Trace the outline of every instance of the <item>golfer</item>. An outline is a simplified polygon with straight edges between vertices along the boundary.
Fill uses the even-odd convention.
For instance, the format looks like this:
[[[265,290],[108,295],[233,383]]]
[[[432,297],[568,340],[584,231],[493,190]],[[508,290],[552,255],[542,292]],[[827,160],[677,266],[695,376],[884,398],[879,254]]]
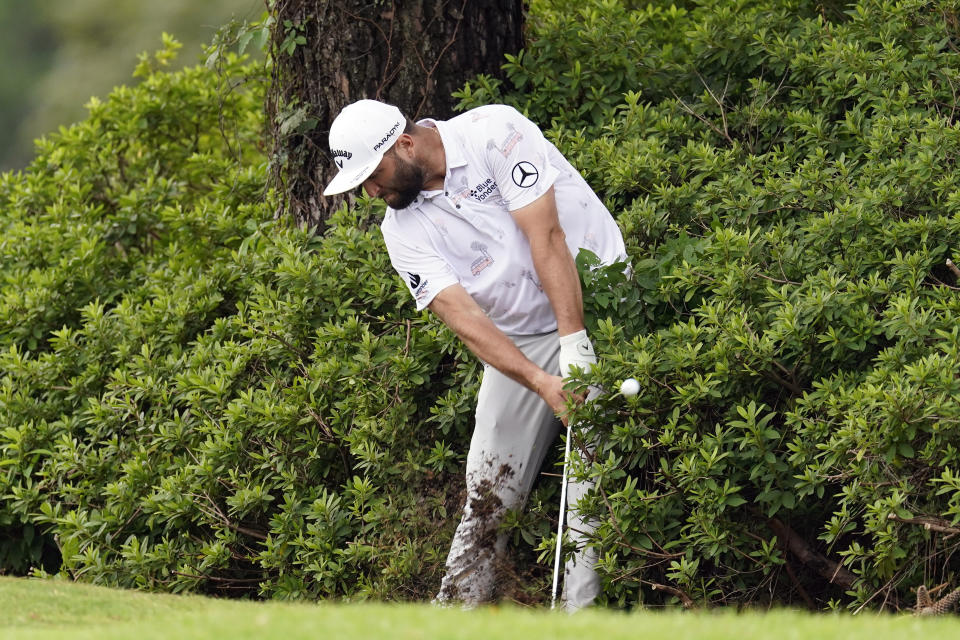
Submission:
[[[523,507],[545,455],[558,433],[568,393],[563,387],[573,365],[587,371],[597,360],[584,326],[582,296],[574,256],[585,247],[610,264],[626,255],[621,233],[609,212],[579,174],[532,122],[508,105],[482,106],[446,121],[426,119],[413,124],[398,108],[378,101],[361,100],[345,107],[333,122],[329,136],[331,155],[340,169],[323,194],[338,194],[362,185],[370,197],[380,197],[389,205],[381,227],[392,265],[409,288],[418,310],[428,308],[450,327],[484,365],[466,471],[467,500],[446,561],[446,571],[436,601],[473,605],[495,599],[497,564],[505,550],[507,535],[498,530],[506,510]],[[583,539],[593,528],[571,508],[567,526],[579,549],[565,565],[564,604],[569,611],[589,605],[599,592],[595,553],[584,547]],[[571,482],[567,500],[572,507],[589,487]]]

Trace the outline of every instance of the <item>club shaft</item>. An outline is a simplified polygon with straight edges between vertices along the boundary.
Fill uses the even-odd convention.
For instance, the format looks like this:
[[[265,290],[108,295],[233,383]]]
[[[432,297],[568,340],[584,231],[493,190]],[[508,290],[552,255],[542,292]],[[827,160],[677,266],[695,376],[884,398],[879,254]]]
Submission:
[[[571,430],[569,422],[567,426],[562,478],[560,504],[556,544],[552,592],[551,609],[555,609],[562,553],[562,536],[566,510],[566,496],[568,480],[568,469],[570,452]]]

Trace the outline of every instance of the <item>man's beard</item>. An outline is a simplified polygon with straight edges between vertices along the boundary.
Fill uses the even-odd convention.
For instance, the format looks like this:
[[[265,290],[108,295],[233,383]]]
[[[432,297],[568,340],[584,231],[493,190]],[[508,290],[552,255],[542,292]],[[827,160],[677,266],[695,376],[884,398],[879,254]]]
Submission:
[[[389,188],[392,194],[382,199],[393,209],[403,209],[409,206],[417,197],[424,187],[425,177],[423,169],[419,166],[402,159],[399,154],[395,154],[395,169],[393,183]]]

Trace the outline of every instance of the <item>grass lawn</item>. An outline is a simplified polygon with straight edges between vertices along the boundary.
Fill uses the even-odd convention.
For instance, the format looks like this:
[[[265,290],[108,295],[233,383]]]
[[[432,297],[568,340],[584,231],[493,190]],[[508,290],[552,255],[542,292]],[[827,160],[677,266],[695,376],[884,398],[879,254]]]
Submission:
[[[885,615],[814,615],[786,611],[744,614],[728,612],[643,612],[627,614],[600,610],[582,612],[574,616],[542,610],[491,607],[470,611],[439,609],[425,605],[253,603],[116,590],[62,581],[0,578],[0,638],[6,640],[29,639],[125,639],[148,640],[153,638],[293,640],[301,638],[328,640],[343,638],[438,639],[487,639],[496,638],[602,640],[629,638],[676,640],[726,639],[733,640],[831,640],[877,640],[913,638],[960,639],[960,617],[927,618]]]

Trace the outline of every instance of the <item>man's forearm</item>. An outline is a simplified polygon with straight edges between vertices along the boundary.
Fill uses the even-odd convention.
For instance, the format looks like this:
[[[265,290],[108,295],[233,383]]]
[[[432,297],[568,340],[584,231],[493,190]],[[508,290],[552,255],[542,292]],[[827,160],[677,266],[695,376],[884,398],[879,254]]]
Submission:
[[[537,365],[528,359],[504,333],[497,328],[465,290],[458,286],[443,290],[429,307],[464,343],[473,354],[505,375],[537,393],[541,392],[542,378],[547,374]]]
[[[561,419],[565,425],[567,419],[564,415],[568,394],[563,385],[563,379],[557,375],[552,375],[526,357],[518,347],[503,332],[498,329],[461,285],[454,285],[443,289],[428,306],[449,328],[455,332],[473,354],[502,373],[539,395]]]

